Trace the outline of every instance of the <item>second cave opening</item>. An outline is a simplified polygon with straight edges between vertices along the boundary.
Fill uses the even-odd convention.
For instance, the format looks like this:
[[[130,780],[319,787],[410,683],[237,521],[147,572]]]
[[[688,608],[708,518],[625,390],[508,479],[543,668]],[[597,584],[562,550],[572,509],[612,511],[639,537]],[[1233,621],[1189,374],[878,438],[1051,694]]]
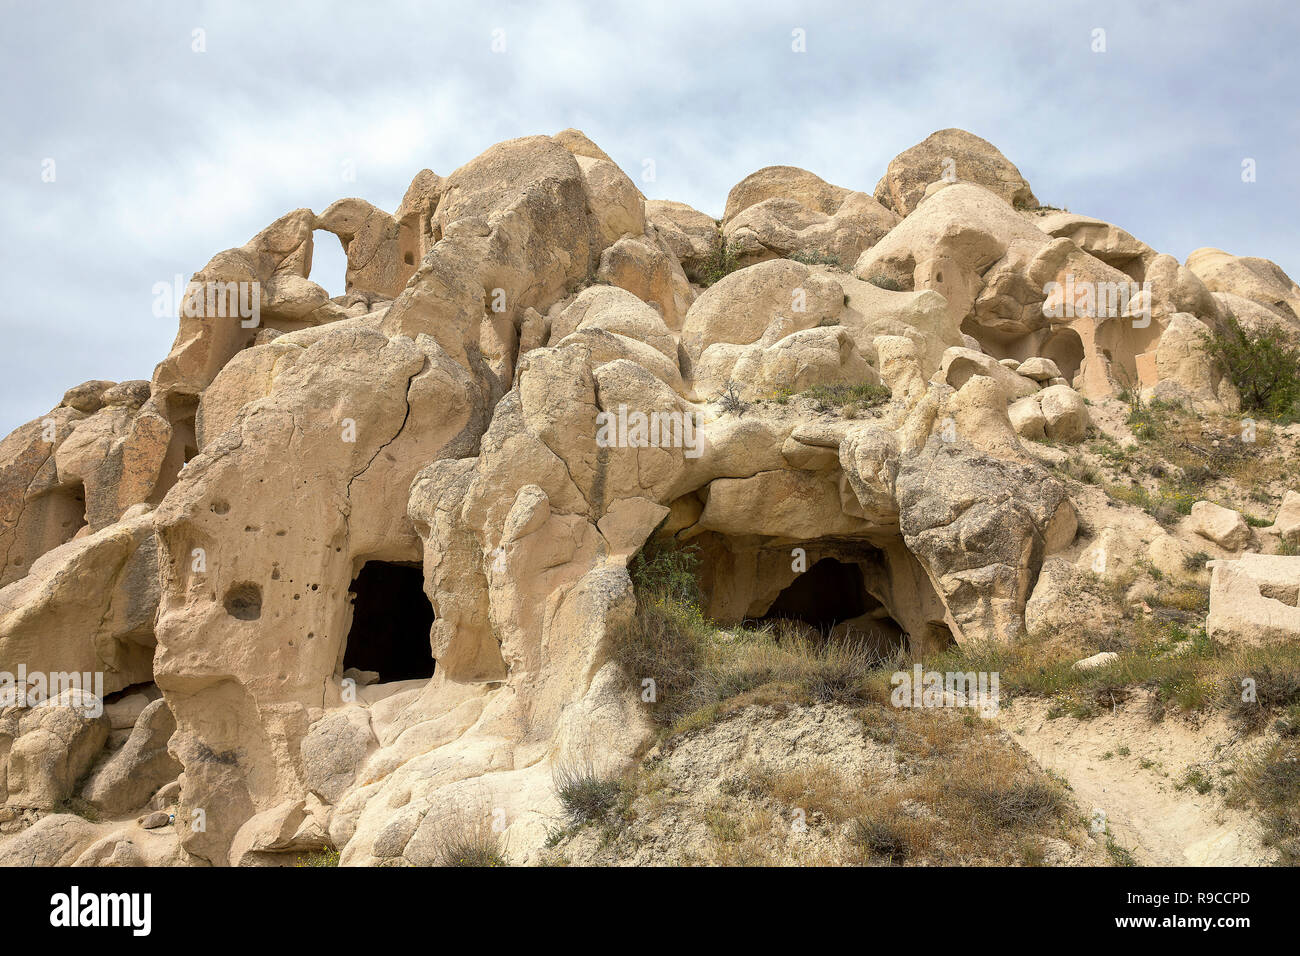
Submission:
[[[378,683],[428,678],[433,675],[436,663],[431,653],[429,639],[434,612],[423,588],[423,572],[420,564],[382,561],[367,561],[349,587],[355,595],[352,623],[344,653],[343,667],[379,673]]]

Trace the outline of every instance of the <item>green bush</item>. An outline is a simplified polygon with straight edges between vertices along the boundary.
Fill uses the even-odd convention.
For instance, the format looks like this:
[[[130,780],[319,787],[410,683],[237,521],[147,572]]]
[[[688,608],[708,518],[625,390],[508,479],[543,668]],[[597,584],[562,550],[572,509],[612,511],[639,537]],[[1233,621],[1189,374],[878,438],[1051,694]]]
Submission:
[[[674,540],[653,538],[634,556],[629,570],[640,602],[657,599],[689,605],[698,605],[701,597],[698,581],[699,549],[694,545],[682,545]]]
[[[740,268],[735,247],[724,237],[719,235],[709,257],[699,269],[699,280],[702,285],[708,287]]]
[[[1231,315],[1206,341],[1207,352],[1226,369],[1232,382],[1240,394],[1244,411],[1256,412],[1270,418],[1300,417],[1300,349],[1293,337],[1273,326],[1247,330]]]

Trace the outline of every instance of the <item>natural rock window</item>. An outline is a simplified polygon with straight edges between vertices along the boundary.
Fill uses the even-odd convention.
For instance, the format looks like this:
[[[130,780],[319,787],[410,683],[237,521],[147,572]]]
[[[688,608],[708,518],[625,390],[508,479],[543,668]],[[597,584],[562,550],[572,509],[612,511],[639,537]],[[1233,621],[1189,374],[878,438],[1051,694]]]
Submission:
[[[313,251],[309,279],[326,290],[330,296],[344,295],[349,290],[346,275],[348,266],[347,253],[347,243],[340,237],[336,236],[325,230],[317,230],[313,232]]]
[[[349,587],[355,595],[351,628],[347,637],[343,668],[377,672],[381,683],[432,677],[435,666],[429,643],[430,628],[434,620],[433,609],[423,589],[423,573],[420,565],[380,561],[368,561]]]

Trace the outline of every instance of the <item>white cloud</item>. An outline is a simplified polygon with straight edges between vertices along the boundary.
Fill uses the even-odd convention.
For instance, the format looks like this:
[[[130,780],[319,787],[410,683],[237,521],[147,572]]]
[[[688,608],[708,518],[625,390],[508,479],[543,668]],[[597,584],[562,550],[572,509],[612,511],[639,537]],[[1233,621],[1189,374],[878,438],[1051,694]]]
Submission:
[[[7,293],[0,311],[0,434],[48,410],[65,389],[87,378],[145,378],[169,347],[176,327],[148,314],[151,284],[199,269],[215,252],[239,244],[287,210],[357,194],[391,210],[419,168],[446,174],[502,138],[581,127],[639,181],[644,158],[655,160],[657,181],[641,185],[649,196],[680,199],[717,216],[733,183],[763,165],[802,165],[839,184],[870,191],[892,156],[937,129],[959,125],[991,140],[1019,165],[1042,200],[1110,219],[1180,259],[1199,244],[1270,257],[1300,276],[1297,118],[1292,100],[1300,77],[1290,45],[1299,16],[1290,4],[1201,2],[1140,8],[1122,2],[1005,2],[995,6],[826,2],[795,6],[746,2],[441,4],[199,3],[149,2],[113,7],[87,0],[79,4],[10,7],[0,45],[6,148],[0,156],[0,202],[8,215],[0,240],[0,277]],[[342,258],[334,243],[320,242],[318,270],[341,284]],[[1260,181],[1248,187],[1237,176],[1243,155],[1259,159]],[[40,183],[40,161],[52,155],[59,164],[56,184]],[[1093,28],[1107,29],[1108,53],[1088,49]],[[193,28],[206,29],[207,53],[190,51]],[[807,30],[807,53],[792,52],[790,32]],[[494,28],[506,30],[506,53],[490,50]],[[343,181],[343,161],[355,162],[356,182]]]

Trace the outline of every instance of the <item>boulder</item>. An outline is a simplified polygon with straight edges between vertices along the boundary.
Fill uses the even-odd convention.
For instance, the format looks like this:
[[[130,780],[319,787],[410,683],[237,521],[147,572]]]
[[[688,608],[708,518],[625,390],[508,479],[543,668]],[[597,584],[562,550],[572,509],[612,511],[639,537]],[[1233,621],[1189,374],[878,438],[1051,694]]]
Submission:
[[[1047,382],[1053,379],[1062,378],[1059,368],[1052,360],[1040,357],[1032,357],[1016,364],[1015,371],[1022,376],[1041,382]]]
[[[1228,551],[1238,551],[1245,547],[1251,536],[1249,525],[1241,514],[1208,501],[1198,501],[1192,507],[1190,515],[1190,526],[1194,532],[1211,541]]]
[[[8,755],[7,785],[8,795],[5,802],[8,806],[52,810],[73,794],[76,783],[90,766],[108,738],[109,721],[98,698],[82,690],[67,690],[23,712],[19,718],[17,732]]]
[[[327,803],[336,803],[352,784],[363,763],[377,743],[370,727],[370,715],[364,707],[352,706],[328,714],[314,724],[302,743],[301,748],[305,784],[314,793]]]
[[[1085,671],[1097,669],[1105,666],[1119,659],[1118,652],[1105,651],[1077,661],[1072,666],[1072,670]]]
[[[847,268],[897,223],[897,216],[869,195],[833,186],[811,173],[792,167],[768,167],[749,176],[731,191],[723,221],[723,234],[742,264],[782,257],[808,257]]]
[[[1248,553],[1235,560],[1210,561],[1211,575],[1210,605],[1206,623],[1207,634],[1213,639],[1229,645],[1264,645],[1293,642],[1300,638],[1300,557],[1282,557]]]
[[[1267,530],[1278,536],[1281,541],[1294,546],[1300,543],[1300,494],[1292,490],[1286,490],[1273,524]]]
[[[0,843],[0,867],[42,867],[69,866],[96,838],[99,832],[95,824],[72,814],[61,813],[45,816],[18,835]]]
[[[119,815],[146,804],[156,791],[179,775],[182,767],[168,752],[167,746],[176,725],[165,699],[150,702],[141,713],[126,743],[106,761],[92,772],[82,791],[87,802],[109,815]]]
[[[721,238],[718,224],[709,216],[683,203],[664,200],[647,200],[645,204],[645,217],[678,261],[688,277],[698,280],[702,269],[713,254],[716,247]]]
[[[1067,385],[1054,385],[1042,390],[1036,397],[1042,410],[1047,438],[1056,441],[1071,443],[1080,441],[1084,438],[1091,423],[1087,406],[1082,396]]]
[[[907,546],[931,575],[962,632],[958,639],[1014,642],[1025,630],[1025,604],[1044,557],[1071,541],[1078,523],[1064,486],[1039,466],[1002,460],[975,452],[968,446],[932,438],[918,455],[904,461],[898,472],[897,485],[901,527]]]
[[[1206,247],[1192,251],[1186,261],[1186,267],[1198,276],[1208,290],[1214,293],[1228,293],[1256,303],[1268,309],[1293,329],[1300,329],[1300,288],[1276,263],[1264,258],[1234,256],[1222,250]]]
[[[901,216],[909,216],[921,202],[928,185],[946,178],[975,184],[991,192],[1010,205],[1032,208],[1039,205],[1028,184],[1014,165],[993,144],[962,129],[945,129],[932,134],[923,141],[899,154],[891,160],[885,174],[875,188],[875,199]]]
[[[832,320],[845,308],[843,287],[832,278],[814,272],[800,263],[780,259],[767,261],[730,274],[712,286],[698,298],[687,313],[681,334],[681,344],[692,359],[698,358],[708,346],[720,343],[747,345],[758,341],[777,318],[788,319],[790,332],[813,328]]]

